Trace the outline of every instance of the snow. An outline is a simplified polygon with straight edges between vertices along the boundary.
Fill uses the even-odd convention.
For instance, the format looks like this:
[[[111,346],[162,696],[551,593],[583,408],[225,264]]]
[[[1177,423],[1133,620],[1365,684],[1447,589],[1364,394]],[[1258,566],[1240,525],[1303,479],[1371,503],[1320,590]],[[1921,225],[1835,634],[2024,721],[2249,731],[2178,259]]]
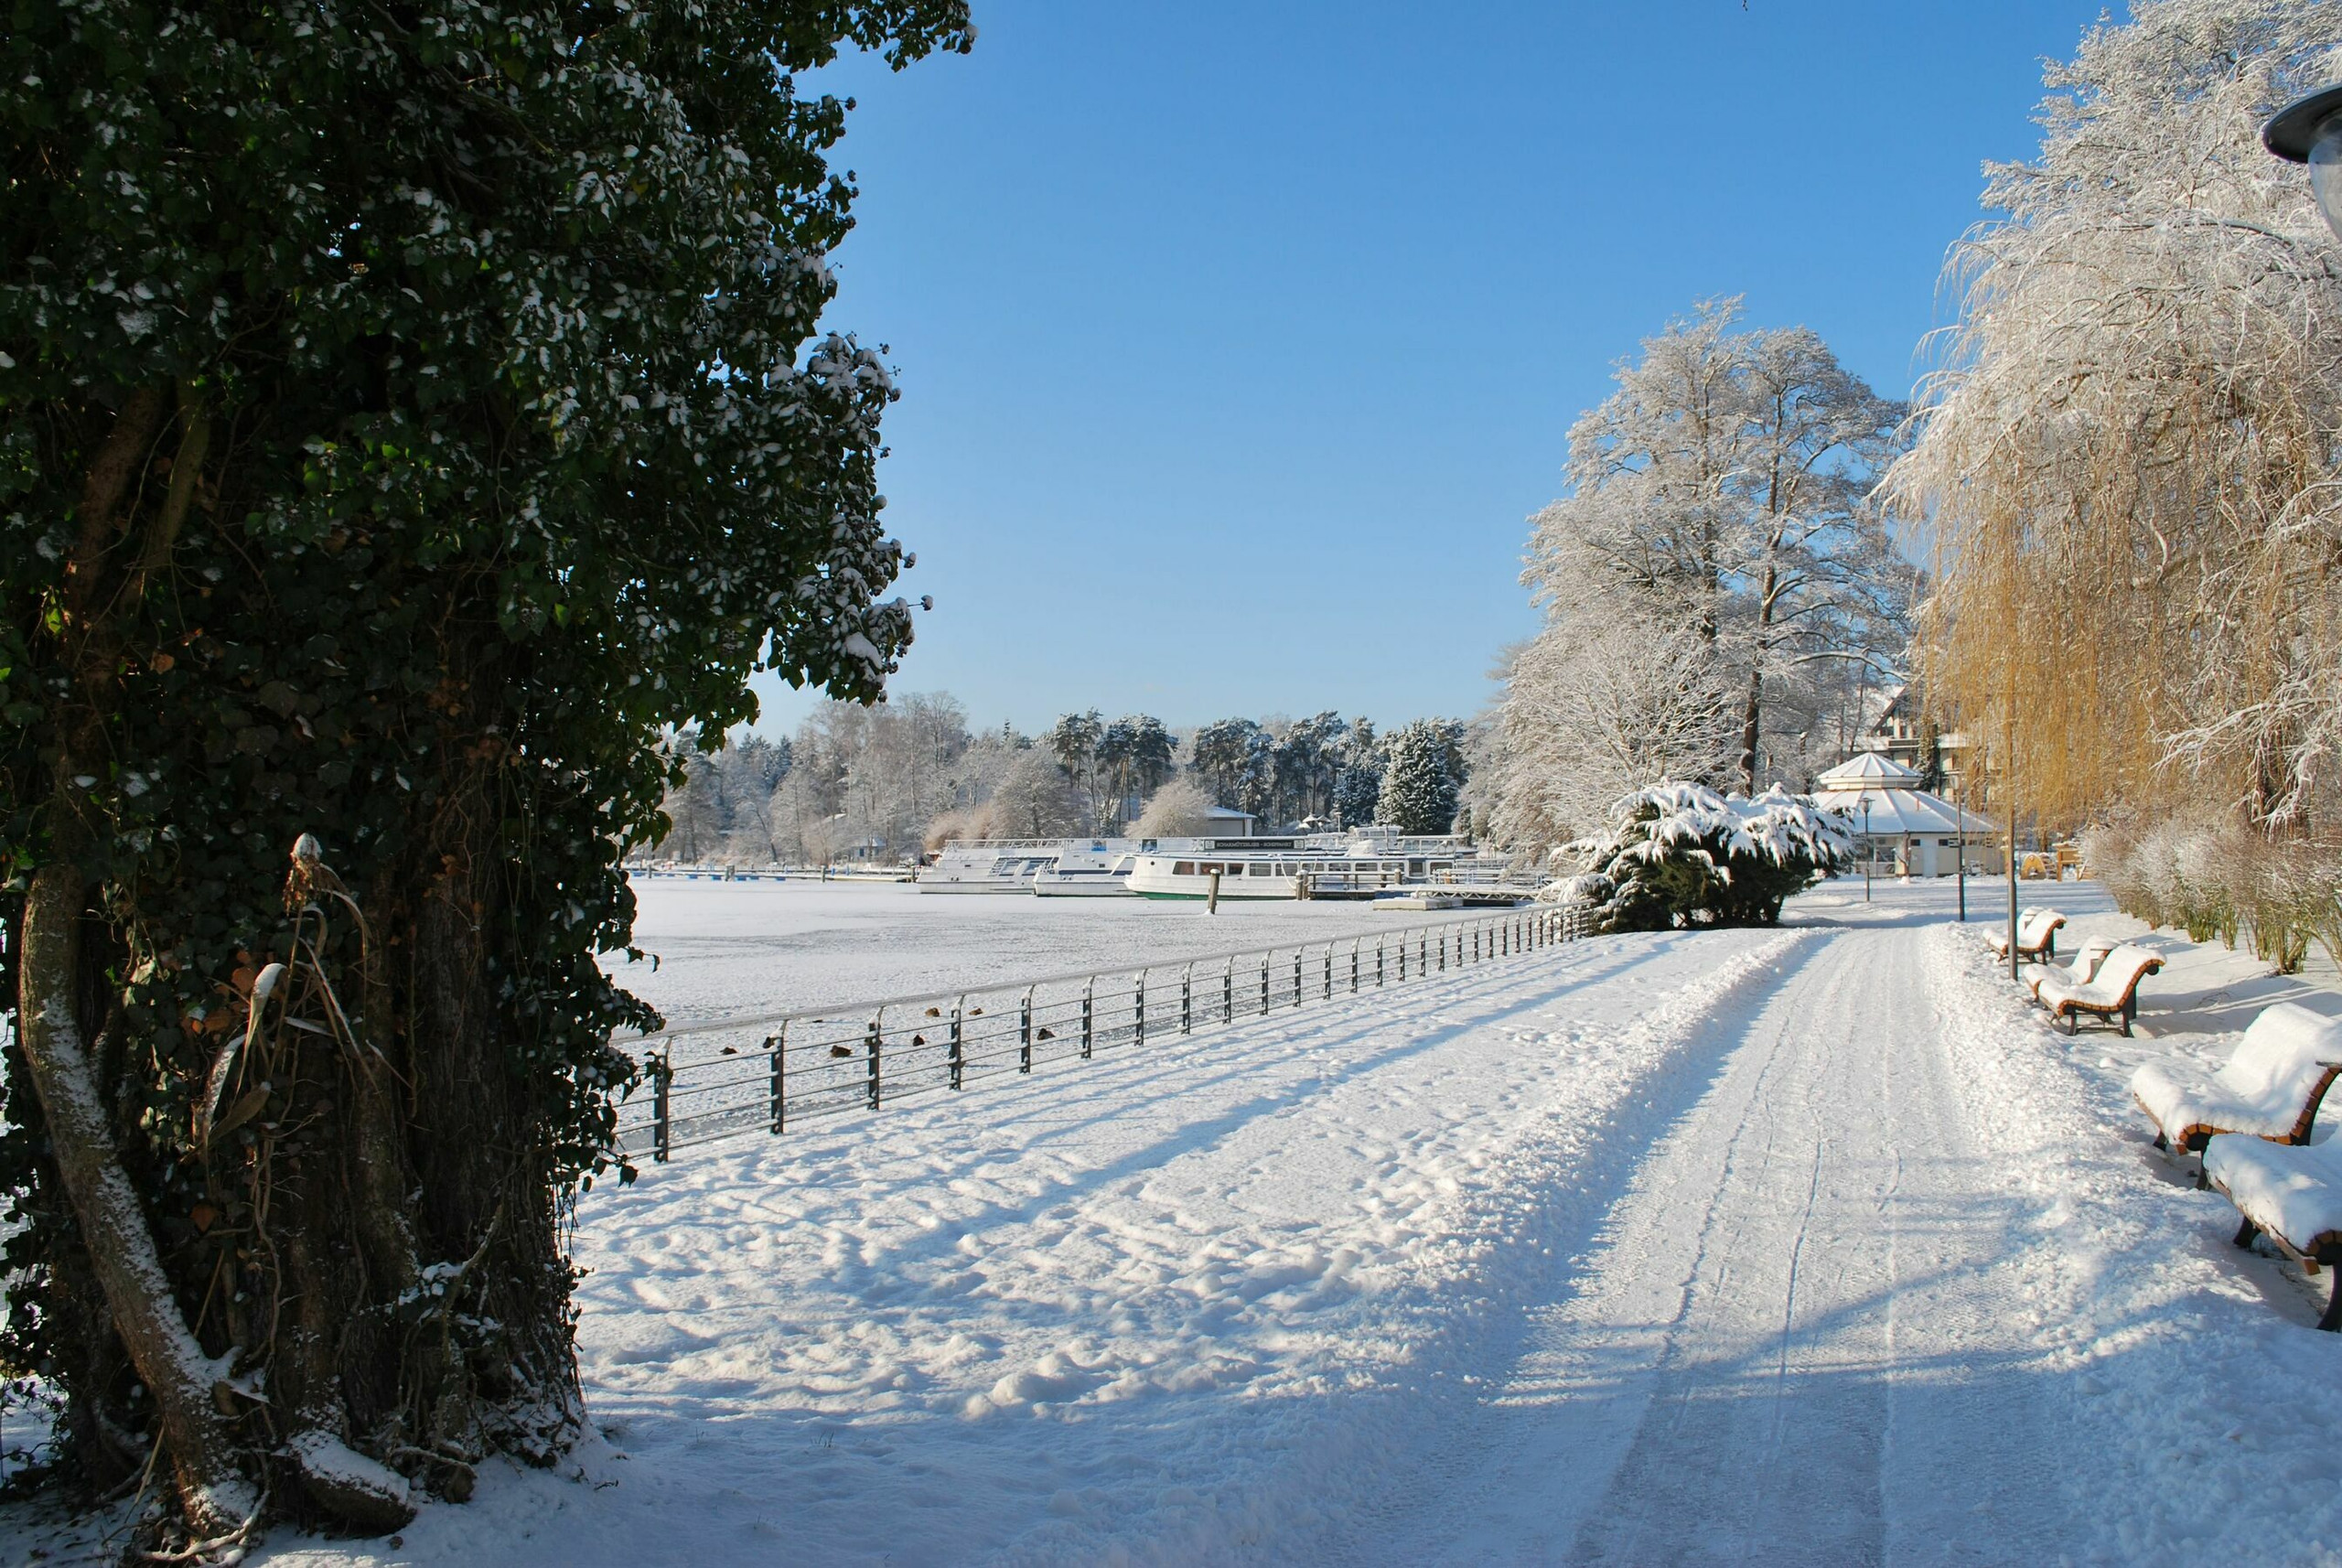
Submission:
[[[2230,1059],[2213,1074],[2204,1075],[2186,1065],[2156,1061],[2144,1064],[2130,1079],[2133,1095],[2168,1136],[2183,1141],[2198,1129],[2291,1139],[2314,1095],[2323,1095],[2342,1056],[2342,1026],[2294,1004],[2279,1003],[2265,1008],[2246,1030]]]
[[[891,997],[908,997],[1078,972],[1114,970],[1297,942],[1311,942],[1456,919],[1454,913],[1413,916],[1373,909],[1359,902],[1226,902],[1212,915],[1200,904],[1172,904],[1133,898],[1047,899],[1024,895],[935,896],[896,883],[716,882],[644,878],[636,880],[638,945],[659,961],[629,963],[620,954],[605,962],[624,986],[662,1010],[671,1027]]]
[[[2325,1241],[2342,1236],[2342,1149],[2329,1138],[2302,1147],[2280,1144],[2251,1135],[2226,1134],[2210,1138],[2204,1151],[2205,1173],[2224,1189],[2241,1215],[2304,1251],[2315,1254]]]
[[[2161,966],[2160,957],[2143,948],[2128,943],[2116,946],[2101,961],[2087,980],[2054,973],[2046,977],[2032,990],[2042,1004],[2062,1015],[2080,1011],[2114,1009],[2143,975]]]
[[[2139,1038],[2059,1036],[1950,914],[1950,886],[1880,886],[1875,905],[1841,882],[1793,900],[1786,929],[1603,937],[1090,1063],[1066,1062],[976,1092],[698,1150],[580,1205],[582,1380],[597,1434],[552,1473],[489,1464],[469,1505],[428,1505],[393,1546],[276,1534],[255,1560],[274,1563],[635,1564],[646,1562],[2122,1562],[2205,1554],[2306,1563],[2342,1552],[2341,1337],[2315,1333],[2318,1293],[2275,1255],[2229,1247],[2235,1211],[2149,1145],[2126,1081],[2148,1059],[2216,1062],[2267,1000],[2342,1015],[2342,996],[2124,919],[2087,885],[2048,889],[2081,932],[2141,941],[2167,961],[2143,987]],[[677,994],[724,1000],[711,963],[785,991],[736,916],[691,900],[736,890],[699,884],[663,913],[717,946],[675,962]],[[871,953],[847,975],[861,991],[874,966],[950,967],[943,957]],[[35,1516],[0,1516],[1,1558]],[[1007,962],[971,940],[952,963]],[[1133,921],[1086,947],[1144,940]],[[829,951],[811,923],[789,940]]]

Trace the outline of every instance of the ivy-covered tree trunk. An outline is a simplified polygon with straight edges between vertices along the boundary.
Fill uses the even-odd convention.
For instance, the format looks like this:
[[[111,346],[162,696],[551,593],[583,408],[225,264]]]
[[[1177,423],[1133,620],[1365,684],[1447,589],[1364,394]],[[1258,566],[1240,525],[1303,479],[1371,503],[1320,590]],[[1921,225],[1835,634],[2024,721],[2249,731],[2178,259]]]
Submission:
[[[758,668],[873,701],[910,637],[909,607],[880,596],[906,560],[879,522],[877,418],[895,392],[881,364],[846,339],[813,338],[852,190],[825,167],[844,106],[793,95],[793,77],[851,43],[904,60],[969,39],[958,0],[717,4],[691,12],[443,5],[399,13],[105,5],[26,14],[0,43],[0,138],[12,182],[0,252],[0,961],[5,966],[6,1291],[0,1368],[61,1402],[59,1471],[97,1490],[155,1469],[176,1506],[147,1528],[176,1551],[229,1549],[275,1512],[372,1531],[397,1527],[424,1492],[461,1499],[491,1455],[549,1461],[580,1423],[563,1208],[576,1188],[613,1168],[613,1103],[635,1078],[611,1031],[658,1021],[595,964],[631,931],[621,855],[661,834],[678,728],[718,737],[755,712],[746,679]]]

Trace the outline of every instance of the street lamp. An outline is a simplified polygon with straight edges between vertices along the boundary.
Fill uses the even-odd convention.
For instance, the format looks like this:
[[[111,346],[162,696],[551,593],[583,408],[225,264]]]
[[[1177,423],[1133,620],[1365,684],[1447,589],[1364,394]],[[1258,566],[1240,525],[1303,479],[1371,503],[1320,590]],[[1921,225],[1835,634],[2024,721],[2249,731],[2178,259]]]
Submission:
[[[1966,780],[1964,771],[1955,789],[1954,807],[1954,820],[1957,835],[1955,839],[1959,900],[1958,918],[1961,922],[1965,923],[1967,907],[1965,861],[1964,857],[1967,813],[1965,810]]]
[[[1869,903],[1872,898],[1873,857],[1875,854],[1875,846],[1870,838],[1870,823],[1871,805],[1866,789],[1862,798],[1862,804],[1864,829],[1864,861],[1865,878],[1865,903]]]
[[[2342,83],[2302,98],[2275,113],[2263,127],[2262,142],[2270,152],[2289,161],[2308,166],[2314,192],[2324,218],[2337,238],[2342,240]]]

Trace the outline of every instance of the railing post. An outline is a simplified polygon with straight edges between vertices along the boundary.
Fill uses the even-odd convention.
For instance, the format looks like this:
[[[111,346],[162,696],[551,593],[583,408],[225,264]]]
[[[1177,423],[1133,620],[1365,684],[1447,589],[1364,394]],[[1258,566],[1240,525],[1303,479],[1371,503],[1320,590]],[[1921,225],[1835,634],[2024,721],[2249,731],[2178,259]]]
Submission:
[[[964,993],[955,1001],[950,1023],[948,1058],[950,1087],[956,1091],[963,1088],[963,1020],[965,997]]]
[[[1402,935],[1398,946],[1398,961],[1396,980],[1402,984],[1408,978],[1406,947]]]
[[[1092,1006],[1094,980],[1086,981],[1081,999],[1080,1055],[1082,1059],[1090,1059],[1092,1053]]]
[[[1270,977],[1271,957],[1270,953],[1263,953],[1261,967],[1260,993],[1260,1012],[1262,1016],[1267,1016],[1271,1010],[1270,989]]]
[[[1303,1004],[1304,993],[1304,966],[1305,957],[1303,949],[1296,948],[1294,959],[1294,976],[1295,995],[1294,1005],[1297,1010]]]
[[[867,1106],[873,1111],[879,1109],[882,1101],[881,1071],[883,1007],[878,1014],[874,1015],[867,1026],[865,1036],[867,1065]]]
[[[1183,972],[1181,985],[1180,1015],[1180,1033],[1183,1036],[1191,1033],[1192,962]]]
[[[1349,966],[1349,992],[1355,995],[1359,990],[1359,940],[1354,940]]]
[[[1323,999],[1331,1000],[1334,990],[1333,961],[1330,942],[1326,949],[1323,957]]]
[[[1386,983],[1385,974],[1385,943],[1379,936],[1377,949],[1377,961],[1375,970],[1377,988],[1383,988]]]
[[[667,1051],[653,1057],[654,1122],[654,1163],[667,1163],[671,1149],[670,1087],[672,1072],[671,1045]]]
[[[1134,1024],[1133,1045],[1143,1045],[1145,1032],[1145,983],[1146,972],[1143,970],[1136,982],[1134,1004]]]
[[[1227,962],[1223,979],[1224,1022],[1231,1024],[1233,1019],[1232,965],[1232,956]]]
[[[1019,1073],[1029,1073],[1032,1066],[1033,1024],[1032,991],[1030,987],[1021,1000],[1020,1015],[1020,1041]]]
[[[786,1090],[785,1067],[785,1040],[787,1025],[784,1021],[779,1033],[767,1038],[765,1043],[769,1058],[769,1131],[776,1135],[785,1132]]]

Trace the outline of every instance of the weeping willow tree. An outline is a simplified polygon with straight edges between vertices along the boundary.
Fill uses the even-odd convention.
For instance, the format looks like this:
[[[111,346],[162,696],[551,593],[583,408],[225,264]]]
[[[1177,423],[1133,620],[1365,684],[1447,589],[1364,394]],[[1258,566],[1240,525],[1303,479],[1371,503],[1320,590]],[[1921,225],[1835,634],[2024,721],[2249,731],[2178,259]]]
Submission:
[[[1925,685],[1943,724],[1968,731],[2024,808],[2048,822],[2078,822],[2119,803],[2156,812],[2209,801],[2268,828],[2330,814],[2342,777],[2342,493],[2336,489],[2337,428],[2342,418],[2342,252],[2316,218],[2304,175],[2259,146],[2258,128],[2272,106],[2327,79],[2342,33],[2342,7],[2270,0],[2154,0],[2088,34],[2074,61],[2049,69],[2039,157],[1989,168],[1984,205],[2004,214],[1957,246],[1947,275],[1962,306],[1946,365],[1923,386],[1917,444],[1889,472],[1889,491],[1909,513],[1932,519],[1938,590],[1920,616]]]

